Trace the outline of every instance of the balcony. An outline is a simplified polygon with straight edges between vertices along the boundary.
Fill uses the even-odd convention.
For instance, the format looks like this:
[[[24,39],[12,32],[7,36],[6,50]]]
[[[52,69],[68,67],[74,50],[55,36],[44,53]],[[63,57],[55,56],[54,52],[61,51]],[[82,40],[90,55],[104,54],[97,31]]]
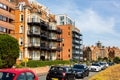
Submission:
[[[34,42],[32,42],[28,44],[28,49],[32,50],[35,49],[39,50],[40,48],[40,43]]]
[[[15,3],[12,3],[7,0],[0,0],[0,3],[2,3],[13,9],[15,9]]]
[[[41,43],[40,46],[40,50],[47,51],[49,50],[49,48],[45,43]]]
[[[58,34],[62,34],[62,30],[58,28],[57,30],[56,30]]]
[[[7,22],[1,21],[0,19],[0,26],[8,29],[14,30],[14,25]]]
[[[15,20],[15,15],[7,11],[0,8],[0,14],[3,16],[5,16],[13,20]]]
[[[49,25],[43,21],[41,21],[40,24],[42,30],[48,30]]]
[[[56,34],[57,30],[58,29],[52,28],[52,26],[49,26],[48,31],[51,32],[55,32]]]
[[[40,35],[41,39],[46,40],[48,40],[48,37],[46,33],[42,32]]]
[[[33,25],[38,26],[40,26],[40,22],[34,21],[30,21],[32,22],[28,22],[28,26],[29,24],[32,28]]]
[[[49,41],[57,41],[57,38],[54,36],[49,36]]]
[[[58,38],[57,41],[58,42],[62,42],[64,40],[62,38]]]
[[[62,47],[57,47],[57,51],[59,52],[62,51]]]
[[[40,37],[40,32],[34,31],[35,32],[29,31],[27,33],[28,36],[33,37]]]
[[[56,52],[57,51],[57,47],[55,46],[50,46],[49,49],[50,53],[52,50],[52,52]]]

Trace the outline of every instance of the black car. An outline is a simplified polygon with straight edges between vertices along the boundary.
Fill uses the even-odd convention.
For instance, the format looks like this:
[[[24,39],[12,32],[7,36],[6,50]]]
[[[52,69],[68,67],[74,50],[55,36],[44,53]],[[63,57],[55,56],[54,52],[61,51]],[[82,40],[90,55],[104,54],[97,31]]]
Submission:
[[[73,67],[74,72],[75,70],[75,77],[78,78],[83,78],[87,76],[89,76],[89,67],[88,69],[87,65],[83,64],[75,64]]]
[[[46,77],[46,80],[75,80],[75,76],[74,72],[73,72],[71,67],[61,66],[52,66],[49,71]]]

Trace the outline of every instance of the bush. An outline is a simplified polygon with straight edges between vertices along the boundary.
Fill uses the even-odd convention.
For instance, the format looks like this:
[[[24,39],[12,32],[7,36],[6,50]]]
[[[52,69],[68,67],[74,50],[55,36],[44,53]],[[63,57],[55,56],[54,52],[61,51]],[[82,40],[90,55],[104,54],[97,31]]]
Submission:
[[[119,57],[115,57],[113,60],[113,62],[118,63],[116,64],[120,63],[120,58]]]
[[[70,61],[63,61],[59,60],[51,61],[43,61],[33,60],[29,60],[27,63],[27,67],[41,67],[46,66],[57,65],[62,64],[60,65],[70,64]],[[24,63],[20,64],[24,66]]]
[[[6,34],[0,34],[0,68],[11,68],[16,62],[16,60],[19,56],[19,46],[18,41],[14,38]]]

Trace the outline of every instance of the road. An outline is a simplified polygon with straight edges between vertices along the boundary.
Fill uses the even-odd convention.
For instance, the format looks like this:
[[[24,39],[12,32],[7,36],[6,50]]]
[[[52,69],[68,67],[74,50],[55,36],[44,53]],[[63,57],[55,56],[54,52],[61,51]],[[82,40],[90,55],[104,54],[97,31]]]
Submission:
[[[85,79],[75,79],[78,80],[87,80],[92,76],[98,72],[90,72],[89,76],[84,78]],[[41,75],[40,77],[39,75],[39,80],[46,80],[46,75]]]

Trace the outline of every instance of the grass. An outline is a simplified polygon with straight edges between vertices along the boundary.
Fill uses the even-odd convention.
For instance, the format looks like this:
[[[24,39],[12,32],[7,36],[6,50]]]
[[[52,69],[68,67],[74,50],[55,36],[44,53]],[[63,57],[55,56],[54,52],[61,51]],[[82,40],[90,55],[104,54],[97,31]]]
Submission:
[[[120,80],[120,64],[115,64],[117,65],[111,66],[110,67],[106,69],[91,77],[89,80]]]

